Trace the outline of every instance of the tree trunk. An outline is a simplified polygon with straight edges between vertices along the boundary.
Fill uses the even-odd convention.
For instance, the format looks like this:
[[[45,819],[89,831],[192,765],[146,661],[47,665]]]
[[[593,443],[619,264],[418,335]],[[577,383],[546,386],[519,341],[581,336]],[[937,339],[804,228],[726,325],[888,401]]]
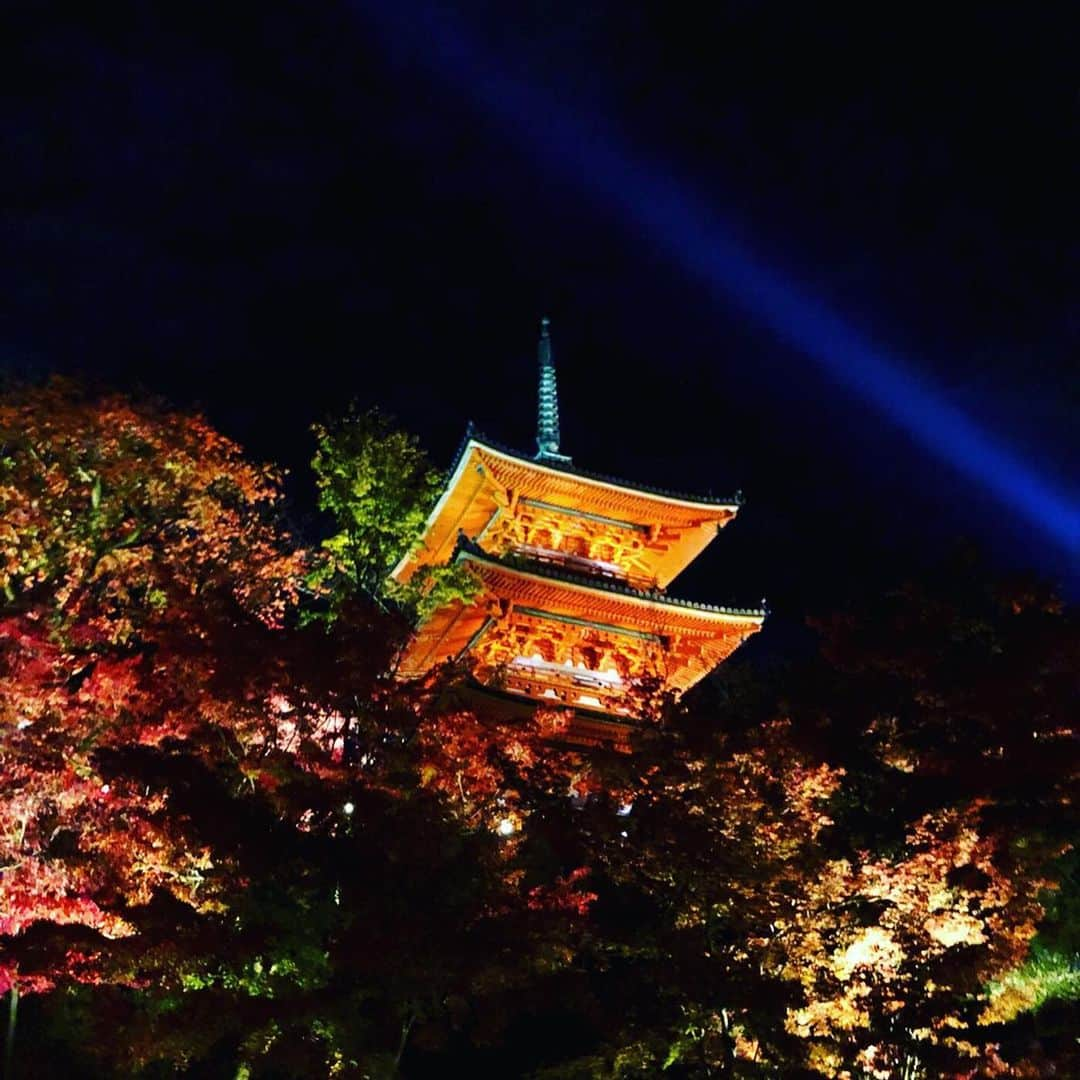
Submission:
[[[395,1072],[399,1071],[402,1058],[404,1054],[411,1029],[416,1018],[415,1012],[410,1012],[409,1016],[402,1024],[401,1035],[397,1052],[395,1056]]]
[[[14,1046],[16,1030],[18,1002],[19,996],[17,984],[13,982],[10,988],[9,995],[8,1021],[5,1044],[4,1059],[4,1080],[13,1080],[14,1074]]]

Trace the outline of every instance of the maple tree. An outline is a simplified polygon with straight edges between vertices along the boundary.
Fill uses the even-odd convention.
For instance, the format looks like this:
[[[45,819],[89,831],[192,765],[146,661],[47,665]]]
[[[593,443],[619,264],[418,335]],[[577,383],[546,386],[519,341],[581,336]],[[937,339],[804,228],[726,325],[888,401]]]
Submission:
[[[326,753],[308,752],[303,770],[291,755],[266,759],[253,787],[237,782],[238,769],[221,762],[202,772],[175,758],[174,811],[183,814],[189,836],[202,836],[234,873],[222,910],[177,916],[176,906],[159,901],[134,914],[140,939],[128,938],[111,952],[116,988],[79,999],[74,1013],[102,1068],[217,1062],[224,1069],[277,1069],[290,1075],[391,1075],[406,1055],[439,1057],[483,1022],[489,1026],[474,1036],[482,1044],[501,1041],[489,1024],[506,994],[566,965],[574,951],[563,944],[579,932],[590,898],[581,870],[537,867],[520,824],[535,808],[531,756],[470,715],[415,699],[375,670],[346,662],[379,642],[354,618],[340,617],[330,637],[319,623],[297,630],[293,675],[311,686],[312,665],[340,670],[334,693],[341,700],[364,693],[367,708],[347,766],[340,737],[330,739]],[[289,720],[300,728],[310,701],[300,701]],[[511,817],[517,825],[510,836],[497,827]],[[375,612],[371,620],[376,636],[385,617]]]
[[[133,913],[162,890],[198,912],[218,908],[228,879],[205,844],[193,843],[163,786],[123,768],[122,751],[138,746],[170,754],[179,742],[216,756],[223,739],[237,753],[266,743],[269,733],[261,702],[223,689],[238,628],[265,639],[295,602],[306,559],[272,518],[281,491],[274,470],[249,464],[236,446],[202,420],[113,396],[90,398],[68,383],[56,382],[7,394],[0,405],[0,732],[4,798],[0,807],[0,986],[10,992],[13,1010],[17,992],[44,991],[61,981],[104,979],[108,943],[135,933]]]
[[[930,915],[910,928],[908,975],[920,965],[934,987],[933,995],[898,986],[907,1007],[954,996],[952,1011],[938,1009],[938,1032],[912,1019],[908,1031],[918,1033],[917,1055],[933,1057],[932,1048],[949,1043],[988,1070],[1016,1067],[1019,1075],[1039,1075],[1045,1067],[1024,1065],[1024,1047],[995,1047],[1009,1036],[1000,1025],[1054,997],[1078,996],[1061,965],[1038,981],[1025,956],[1046,957],[1034,936],[1048,912],[1068,910],[1071,885],[1067,868],[1077,829],[1074,794],[1079,770],[1074,705],[1080,685],[1080,635],[1074,616],[1048,587],[1027,578],[993,582],[967,557],[936,578],[900,588],[885,597],[871,618],[837,614],[822,622],[824,650],[842,676],[841,689],[862,715],[837,708],[837,728],[849,738],[862,723],[862,746],[877,768],[865,770],[863,832],[870,815],[906,821],[908,860],[892,857],[888,865],[893,905],[901,909],[916,898],[916,888],[931,889],[912,911]],[[895,1007],[894,1027],[902,1028],[903,1010]]]
[[[823,658],[785,672],[728,669],[722,693],[711,703],[703,693],[643,739],[618,781],[633,810],[623,820],[602,802],[585,828],[599,875],[597,918],[605,911],[605,879],[642,913],[630,929],[615,924],[604,941],[597,926],[598,960],[642,990],[642,1000],[621,996],[622,1025],[610,1016],[600,1050],[579,1062],[580,1075],[644,1075],[664,1069],[695,1075],[753,1075],[776,1068],[832,1076],[1040,1075],[1001,1024],[1036,1003],[1028,951],[1062,876],[1061,856],[1075,835],[1073,800],[1077,764],[1070,703],[1077,699],[1077,625],[1049,591],[1026,582],[992,586],[972,571],[901,589],[820,622]],[[1061,963],[1038,982],[1043,997],[1075,993]]]

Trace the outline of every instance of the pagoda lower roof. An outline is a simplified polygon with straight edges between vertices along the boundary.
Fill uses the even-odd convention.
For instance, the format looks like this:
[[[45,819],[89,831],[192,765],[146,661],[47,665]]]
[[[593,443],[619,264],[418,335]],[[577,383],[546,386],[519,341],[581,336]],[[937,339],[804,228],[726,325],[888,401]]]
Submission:
[[[496,556],[485,551],[463,535],[459,535],[454,561],[466,560],[479,562],[538,577],[560,582],[588,591],[619,594],[639,603],[718,616],[725,622],[732,617],[761,622],[768,613],[767,608],[744,608],[721,606],[672,597],[663,592],[635,588],[617,579],[599,575],[580,573],[547,563],[511,554]]]
[[[495,621],[513,611],[529,618],[575,624],[618,638],[652,641],[664,647],[670,666],[667,679],[671,687],[681,693],[715,667],[746,638],[759,630],[767,612],[761,609],[722,607],[676,599],[660,593],[635,589],[620,582],[577,573],[516,556],[494,556],[462,537],[455,550],[454,562],[471,566],[482,583],[482,591],[469,603],[453,602],[434,612],[419,625],[402,658],[400,670],[405,677],[419,677],[438,664],[469,652]],[[680,641],[685,644],[668,652],[668,643]]]

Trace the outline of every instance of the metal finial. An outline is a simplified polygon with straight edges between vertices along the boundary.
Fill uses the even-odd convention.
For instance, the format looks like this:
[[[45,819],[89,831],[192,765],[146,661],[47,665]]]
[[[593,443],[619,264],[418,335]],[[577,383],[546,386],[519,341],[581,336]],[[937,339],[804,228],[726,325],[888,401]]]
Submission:
[[[556,377],[549,329],[551,320],[546,316],[541,319],[540,339],[538,347],[539,379],[537,434],[537,458],[570,461],[568,457],[559,452],[560,436]]]

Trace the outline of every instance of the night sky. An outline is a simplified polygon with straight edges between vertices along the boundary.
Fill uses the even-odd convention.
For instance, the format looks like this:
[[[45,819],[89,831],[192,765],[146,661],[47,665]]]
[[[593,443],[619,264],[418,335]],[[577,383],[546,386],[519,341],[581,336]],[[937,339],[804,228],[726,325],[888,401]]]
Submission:
[[[674,242],[638,220],[659,178],[783,280],[900,361],[931,395],[962,412],[1077,510],[1080,451],[1076,234],[1076,18],[1071,5],[980,5],[953,24],[905,5],[864,5],[867,22],[817,4],[726,3],[691,17],[689,5],[545,3],[379,4],[307,3],[8,4],[2,145],[3,279],[0,306],[0,364],[20,376],[73,371],[112,387],[159,392],[181,407],[199,406],[256,455],[289,466],[293,516],[311,526],[308,425],[349,401],[384,406],[447,466],[469,418],[498,442],[534,449],[537,319],[551,315],[562,402],[563,449],[583,468],[683,490],[746,493],[744,514],[671,589],[674,594],[735,604],[767,597],[780,625],[940,556],[964,535],[1001,568],[1027,566],[1080,592],[1077,536],[1063,542],[975,476],[990,460],[959,469],[812,357],[812,350],[711,285]]]

